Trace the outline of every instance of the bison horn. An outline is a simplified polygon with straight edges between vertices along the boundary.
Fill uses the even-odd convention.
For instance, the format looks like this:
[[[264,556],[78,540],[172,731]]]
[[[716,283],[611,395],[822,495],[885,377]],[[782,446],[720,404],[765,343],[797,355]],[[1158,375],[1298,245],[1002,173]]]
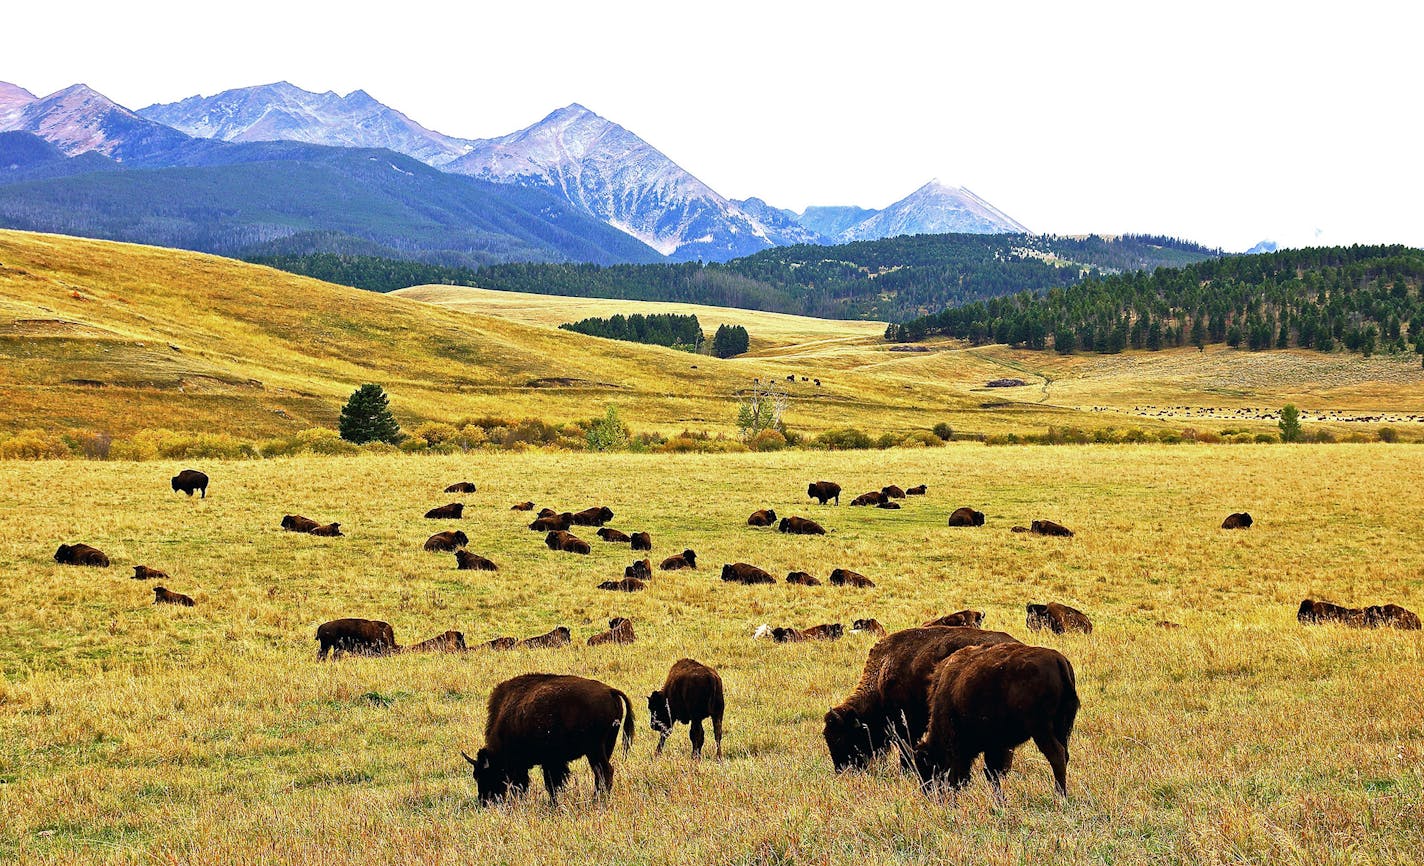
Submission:
[[[462,749],[460,753],[464,759],[474,767],[478,768],[480,766],[478,762],[467,754],[463,750]]]

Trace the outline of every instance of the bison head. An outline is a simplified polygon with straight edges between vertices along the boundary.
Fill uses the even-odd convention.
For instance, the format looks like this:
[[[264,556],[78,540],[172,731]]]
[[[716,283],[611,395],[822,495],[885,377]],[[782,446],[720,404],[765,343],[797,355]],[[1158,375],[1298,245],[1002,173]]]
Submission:
[[[661,733],[670,732],[674,723],[670,703],[667,697],[662,691],[658,690],[651,693],[648,698],[648,705],[651,730]]]
[[[826,713],[823,735],[828,747],[834,768],[837,773],[864,767],[879,749],[872,728],[852,709],[833,708]]]
[[[461,755],[473,768],[473,777],[476,782],[479,800],[483,807],[507,798],[515,786],[515,781],[510,773],[487,748],[481,748],[473,759],[461,750]]]
[[[1048,605],[1042,604],[1026,604],[1026,627],[1031,630],[1051,629],[1051,618],[1048,612]]]

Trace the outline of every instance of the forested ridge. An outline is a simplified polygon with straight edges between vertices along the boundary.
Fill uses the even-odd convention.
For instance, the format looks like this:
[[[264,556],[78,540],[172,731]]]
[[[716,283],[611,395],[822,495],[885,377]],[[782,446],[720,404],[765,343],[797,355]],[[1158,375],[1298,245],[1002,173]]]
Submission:
[[[560,324],[561,329],[593,336],[676,348],[696,352],[701,348],[704,338],[697,315],[663,314],[636,314],[626,315],[618,314],[607,318],[591,317],[572,323]]]

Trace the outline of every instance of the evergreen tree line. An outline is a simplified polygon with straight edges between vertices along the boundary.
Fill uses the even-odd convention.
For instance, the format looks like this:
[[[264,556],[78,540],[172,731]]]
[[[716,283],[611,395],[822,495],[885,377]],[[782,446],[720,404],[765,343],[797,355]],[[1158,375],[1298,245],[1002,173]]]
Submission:
[[[1378,245],[1287,250],[1266,254],[1213,259],[1177,268],[1163,268],[1090,278],[1074,286],[1016,294],[949,307],[940,312],[886,327],[886,340],[910,342],[937,335],[965,339],[975,344],[1000,343],[1031,349],[1116,353],[1128,348],[1154,350],[1173,346],[1221,344],[1254,350],[1300,347],[1329,352],[1339,347],[1368,356],[1377,352],[1424,351],[1424,249]]]
[[[620,314],[607,318],[590,317],[574,323],[560,324],[561,329],[598,337],[677,348],[695,352],[701,349],[704,337],[696,315],[662,314],[645,315],[641,314],[624,315]]]
[[[721,324],[715,333],[712,346],[712,354],[719,358],[730,358],[747,352],[749,348],[749,334],[745,326]]]

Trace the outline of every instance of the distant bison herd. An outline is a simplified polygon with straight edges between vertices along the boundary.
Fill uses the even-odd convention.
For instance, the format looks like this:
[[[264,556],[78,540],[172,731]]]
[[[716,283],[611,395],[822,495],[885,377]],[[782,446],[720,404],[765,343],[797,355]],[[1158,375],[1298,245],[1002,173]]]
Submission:
[[[965,609],[892,634],[874,618],[855,619],[849,633],[874,637],[857,688],[824,716],[823,738],[835,772],[859,769],[894,749],[926,791],[964,786],[979,755],[996,797],[1017,747],[1031,740],[1050,763],[1056,792],[1066,796],[1069,743],[1079,703],[1073,666],[1058,650],[1024,644],[1007,633],[983,629],[985,612]],[[532,672],[499,683],[490,694],[484,744],[474,757],[461,753],[472,768],[480,802],[486,805],[527,790],[531,768],[541,766],[546,790],[555,803],[569,775],[569,762],[585,758],[593,770],[596,796],[612,790],[614,749],[621,738],[626,753],[634,734],[634,704],[624,692],[597,681],[575,676]],[[455,629],[402,648],[388,621],[341,617],[316,628],[318,659],[415,653],[556,648],[572,643],[567,625],[524,639],[501,635],[472,645]],[[715,669],[687,657],[674,662],[662,687],[647,697],[650,726],[659,736],[658,755],[676,724],[688,723],[693,756],[700,757],[705,738],[703,721],[711,721],[717,759],[721,759],[725,700],[722,679]],[[588,555],[592,546],[569,531],[575,526],[598,527],[597,537],[606,543],[628,544],[633,551],[652,551],[651,534],[610,528],[615,512],[601,504],[574,513],[542,509],[528,529],[543,532],[548,550]],[[1300,624],[1419,630],[1420,617],[1394,603],[1357,609],[1306,598],[1296,614]],[[1026,629],[1061,634],[1092,634],[1088,615],[1063,603],[1026,604]],[[470,536],[458,529],[434,533],[423,544],[424,551],[453,554],[460,570],[497,571],[495,563],[468,550]],[[837,641],[847,634],[840,622],[803,627],[761,625],[754,636],[782,643]],[[817,521],[764,508],[751,513],[745,525],[793,535],[826,535]],[[626,567],[622,578],[603,581],[597,589],[636,593],[654,584],[651,560],[643,558]],[[926,484],[904,488],[891,484],[855,497],[850,505],[899,508],[898,500],[927,494]],[[108,568],[110,557],[88,544],[61,544],[53,558],[58,564]],[[720,580],[747,586],[778,583],[771,573],[747,562],[724,563]],[[613,617],[606,630],[588,636],[587,645],[630,644],[637,640],[631,618]],[[290,514],[279,521],[283,531],[342,538],[340,526]],[[208,475],[186,469],[171,479],[172,490],[206,497]],[[873,589],[876,582],[852,569],[836,567],[826,577],[830,586]],[[1052,520],[1039,519],[1011,531],[1071,539],[1075,533]],[[658,571],[698,570],[697,552],[689,548],[660,561]],[[820,480],[809,485],[806,494],[821,505],[839,501],[841,486]],[[987,515],[967,506],[949,514],[950,527],[984,527]],[[195,607],[192,597],[154,585],[154,603]],[[454,502],[429,509],[425,518],[463,520],[464,503]],[[1251,529],[1253,517],[1242,511],[1224,519],[1222,530]],[[806,571],[791,571],[784,583],[817,588],[822,582]],[[170,579],[167,572],[134,564],[134,580]],[[449,493],[475,494],[475,483],[462,480],[443,489]],[[513,504],[512,511],[534,511],[533,501]]]

